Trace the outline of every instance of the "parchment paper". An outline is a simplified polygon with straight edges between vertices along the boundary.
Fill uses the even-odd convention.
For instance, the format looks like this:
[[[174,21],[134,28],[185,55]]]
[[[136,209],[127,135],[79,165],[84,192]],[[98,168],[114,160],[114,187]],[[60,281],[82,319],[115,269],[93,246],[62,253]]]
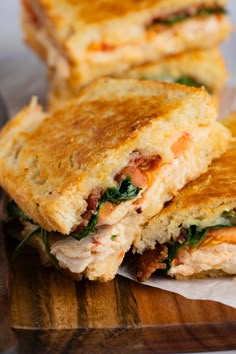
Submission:
[[[230,306],[236,308],[236,277],[232,277],[209,279],[187,280],[183,280],[165,279],[161,277],[156,276],[152,276],[152,278],[142,284],[158,288],[176,293],[190,299],[206,300],[210,300],[217,301]],[[135,273],[134,268],[129,265],[124,264],[120,268],[118,274],[128,278],[136,281]]]

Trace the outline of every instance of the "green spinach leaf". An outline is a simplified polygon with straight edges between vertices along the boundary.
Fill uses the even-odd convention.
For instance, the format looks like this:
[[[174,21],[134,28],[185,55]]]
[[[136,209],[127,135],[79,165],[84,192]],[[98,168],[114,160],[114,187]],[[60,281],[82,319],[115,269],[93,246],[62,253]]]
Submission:
[[[94,232],[95,231],[95,227],[98,221],[98,215],[101,203],[100,205],[99,203],[95,211],[95,214],[92,215],[89,221],[87,226],[78,234],[79,233],[72,233],[69,235],[79,241],[84,238],[88,236],[89,234]]]
[[[209,230],[214,229],[232,226],[230,225],[225,225],[219,224],[217,225],[211,226],[204,228],[200,228],[196,225],[192,225],[187,229],[182,228],[181,233],[184,233],[185,241],[180,243],[178,240],[170,242],[168,246],[168,258],[166,261],[167,267],[165,271],[165,273],[167,273],[171,267],[173,261],[178,251],[182,246],[187,245],[191,247],[192,248],[196,247],[202,242]]]
[[[47,253],[51,263],[56,269],[60,269],[60,267],[57,259],[56,258],[52,253],[51,255],[49,241],[50,232],[42,228],[41,227],[40,233],[41,232],[42,241],[43,241],[45,249]]]
[[[108,188],[104,194],[99,200],[96,208],[94,213],[91,217],[89,221],[87,226],[79,233],[72,233],[69,235],[77,240],[80,240],[86,237],[91,233],[95,231],[95,227],[98,221],[99,210],[102,204],[107,201],[117,204],[121,201],[130,200],[135,198],[139,193],[141,189],[133,185],[129,176],[122,180],[118,188],[112,187]],[[24,238],[16,248],[13,254],[12,260],[20,253],[21,249],[30,238],[37,233],[41,233],[41,236],[46,250],[51,261],[55,268],[59,267],[58,263],[56,259],[50,252],[50,248],[49,244],[48,239],[50,233],[45,230],[39,226],[39,227]],[[33,223],[23,212],[17,205],[13,200],[8,203],[8,215],[13,218],[21,218],[26,221]]]
[[[236,208],[233,209],[229,211],[224,211],[222,215],[222,217],[226,219],[232,226],[236,225]]]
[[[26,243],[30,240],[32,236],[41,232],[41,227],[38,227],[30,233],[18,244],[13,253],[11,259],[11,260],[13,263],[15,259],[19,254]]]
[[[200,87],[204,86],[207,92],[210,94],[212,93],[210,89],[205,85],[201,82],[200,82],[189,76],[182,76],[175,80],[175,83],[177,83],[188,86],[193,87]]]
[[[172,25],[176,23],[181,22],[189,18],[196,16],[207,16],[217,14],[227,14],[227,10],[225,8],[221,7],[216,7],[212,8],[203,8],[196,10],[197,11],[193,14],[186,13],[176,14],[168,18],[164,19],[155,19],[152,24],[152,25],[159,24]]]
[[[137,196],[141,189],[133,185],[129,176],[128,176],[123,180],[122,180],[118,188],[112,187],[108,188],[105,193],[100,202],[101,203],[108,201],[118,204],[121,201],[129,200],[133,199]]]
[[[104,194],[99,200],[96,208],[94,213],[91,217],[87,226],[79,234],[75,233],[69,235],[77,240],[80,240],[86,237],[91,233],[95,231],[95,227],[98,221],[99,210],[102,204],[108,201],[116,204],[122,201],[134,199],[139,193],[141,189],[137,187],[132,184],[130,176],[127,176],[124,180],[123,179],[118,187],[119,188],[113,187],[108,188]]]
[[[14,218],[20,218],[26,221],[30,221],[30,220],[18,206],[13,199],[8,202],[7,208],[7,212],[9,217]]]

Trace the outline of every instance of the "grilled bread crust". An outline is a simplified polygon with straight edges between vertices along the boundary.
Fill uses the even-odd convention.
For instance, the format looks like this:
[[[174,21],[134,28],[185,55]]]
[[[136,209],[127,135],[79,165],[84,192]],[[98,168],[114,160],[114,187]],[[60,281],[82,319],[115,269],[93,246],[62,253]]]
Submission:
[[[172,161],[174,157],[171,148],[170,139],[175,139],[185,131],[193,131],[198,126],[214,124],[216,116],[216,111],[209,96],[204,89],[197,89],[171,84],[147,81],[133,80],[100,79],[82,92],[62,109],[51,115],[43,113],[40,107],[33,104],[23,110],[3,128],[0,134],[0,184],[26,214],[36,222],[49,231],[54,230],[68,235],[81,221],[81,215],[87,208],[86,200],[93,189],[97,187],[106,188],[115,185],[114,176],[122,170],[129,162],[131,154],[135,151],[139,151],[144,156],[160,155],[164,163]]]

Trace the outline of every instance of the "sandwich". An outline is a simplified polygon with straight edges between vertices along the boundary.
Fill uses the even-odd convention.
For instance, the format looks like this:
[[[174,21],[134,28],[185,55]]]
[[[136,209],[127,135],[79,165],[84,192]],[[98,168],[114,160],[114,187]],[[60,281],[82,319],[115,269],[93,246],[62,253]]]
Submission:
[[[134,66],[162,59],[163,57],[195,49],[207,49],[216,46],[228,37],[231,27],[225,7],[227,2],[223,0],[189,0],[177,1],[155,0],[151,1],[145,0],[136,1],[131,0],[125,1],[110,0],[100,1],[73,1],[63,0],[59,2],[48,0],[23,0],[22,13],[22,25],[26,43],[32,47],[47,64],[50,75],[57,84],[57,90],[63,90],[63,86],[67,86],[76,94],[81,87],[88,84],[98,77],[124,73]]]
[[[177,279],[185,279],[226,276],[236,274],[236,142],[235,137],[226,152],[211,164],[207,172],[185,186],[174,199],[146,224],[142,231],[142,235],[136,244],[136,248],[140,254],[136,260],[137,278],[141,281],[145,281],[154,273],[164,274]],[[230,122],[232,132],[236,138],[236,118],[234,114],[234,119],[227,120],[226,125]]]
[[[157,62],[151,62],[136,67],[130,70],[125,74],[127,78],[131,78],[151,80],[157,80],[167,82],[173,82],[189,86],[198,87],[204,86],[206,90],[216,102],[219,100],[219,95],[225,84],[228,76],[223,57],[218,48],[212,48],[203,50],[201,49],[185,52],[167,57]]]
[[[228,75],[223,58],[218,48],[212,48],[210,49],[199,49],[185,52],[163,58],[157,61],[151,62],[136,66],[123,73],[109,75],[115,77],[132,78],[139,79],[165,81],[163,82],[175,82],[189,86],[198,87],[204,86],[207,91],[212,97],[217,105],[218,105],[220,93],[224,86]],[[58,78],[51,74],[49,74],[49,87],[48,106],[51,111],[63,106],[67,100],[73,97],[76,93],[66,80],[58,80]]]
[[[51,263],[79,281],[83,276],[93,280],[107,281],[114,277],[124,256],[141,232],[141,226],[162,209],[163,205],[167,202],[188,182],[205,172],[212,159],[218,157],[226,150],[230,137],[229,130],[216,121],[216,111],[209,95],[201,88],[191,88],[182,85],[130,79],[100,79],[85,89],[61,109],[52,114],[43,113],[41,107],[33,103],[25,108],[3,128],[0,134],[0,183],[11,200],[8,209],[9,215],[20,219],[24,226],[22,233],[23,240],[18,249],[27,241],[31,240],[38,249],[45,263]]]

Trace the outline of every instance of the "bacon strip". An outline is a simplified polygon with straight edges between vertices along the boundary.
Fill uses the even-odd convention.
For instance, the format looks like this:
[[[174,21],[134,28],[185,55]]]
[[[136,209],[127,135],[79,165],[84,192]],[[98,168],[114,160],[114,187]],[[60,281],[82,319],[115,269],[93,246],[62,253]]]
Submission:
[[[138,256],[136,266],[136,271],[137,279],[141,282],[145,281],[150,278],[150,277],[156,270],[161,269],[166,269],[166,264],[163,262],[167,259],[168,255],[168,249],[165,245],[157,244],[155,249],[153,250],[146,250],[143,254]]]
[[[161,159],[160,155],[147,157],[139,156],[137,152],[136,155],[130,162],[129,165],[122,170],[115,178],[115,180],[119,183],[125,178],[129,175],[133,184],[137,187],[141,188],[145,187],[148,183],[150,178],[150,174],[159,167]]]
[[[160,155],[146,157],[140,156],[139,152],[135,151],[133,154],[128,166],[125,167],[119,174],[115,176],[115,181],[119,183],[128,176],[130,176],[132,182],[136,187],[143,188],[148,185],[152,183],[152,178],[153,174],[159,167],[161,159]],[[80,233],[86,225],[93,214],[97,206],[99,200],[104,192],[104,189],[98,187],[91,191],[87,199],[87,210],[83,213],[82,217],[83,221],[78,226],[75,231]],[[99,213],[99,222],[102,222],[102,220],[108,219],[110,214],[114,211],[115,205],[110,202],[106,202],[101,205]]]

